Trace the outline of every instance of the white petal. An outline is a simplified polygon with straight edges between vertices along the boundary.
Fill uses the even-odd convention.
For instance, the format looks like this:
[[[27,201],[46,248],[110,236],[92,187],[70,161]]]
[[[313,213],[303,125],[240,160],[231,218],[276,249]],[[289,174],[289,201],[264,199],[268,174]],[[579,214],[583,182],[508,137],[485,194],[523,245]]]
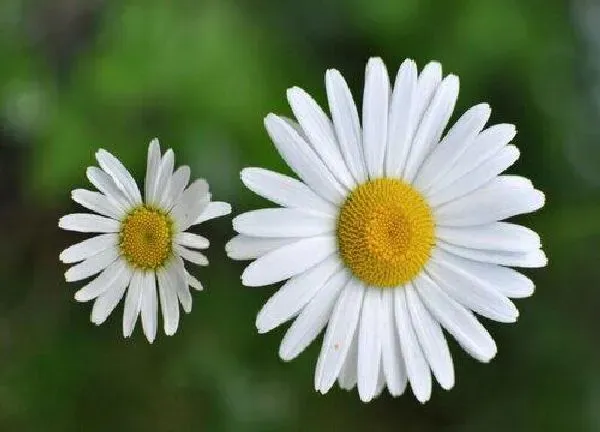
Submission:
[[[441,226],[436,228],[436,236],[440,239],[444,241],[455,245],[473,249],[480,249],[513,252],[527,252],[541,248],[541,241],[539,235],[532,230],[522,226],[504,222],[495,222],[490,224],[465,227],[447,227]]]
[[[355,330],[351,344],[339,373],[338,382],[341,389],[350,390],[356,386],[357,382],[357,373],[358,351],[358,332]]]
[[[336,223],[335,219],[330,217],[308,213],[298,209],[280,208],[273,209],[264,209],[256,210],[241,214],[233,219],[233,226],[234,230],[241,234],[257,237],[307,237],[334,233]]]
[[[362,113],[363,125],[363,144],[364,156],[370,178],[378,178],[384,176],[384,161],[386,150],[387,140],[389,108],[390,84],[387,70],[383,62],[380,58],[370,58],[366,66]]]
[[[159,206],[161,208],[169,210],[176,204],[181,197],[185,189],[189,182],[190,176],[190,168],[187,166],[180,166],[175,172],[169,181],[167,186],[160,199]]]
[[[405,286],[407,303],[414,329],[418,338],[422,350],[434,375],[442,388],[448,390],[454,386],[455,379],[452,358],[445,337],[439,324],[431,315],[422,302],[412,285]]]
[[[180,285],[178,291],[178,297],[183,309],[185,313],[190,313],[192,309],[192,298],[188,283],[184,285]]]
[[[176,254],[180,255],[184,259],[195,264],[203,266],[208,266],[208,261],[207,257],[203,254],[197,251],[188,249],[176,243],[173,248]]]
[[[98,192],[89,191],[84,189],[75,189],[71,195],[73,200],[88,209],[105,216],[118,220],[126,213],[114,204],[104,195]]]
[[[178,230],[183,231],[187,230],[199,217],[207,207],[210,200],[209,187],[207,182],[203,179],[198,179],[193,182],[183,193],[172,209],[170,214],[173,218]]]
[[[273,114],[269,114],[265,119],[265,126],[270,137],[282,157],[294,172],[316,193],[327,200],[335,204],[339,204],[343,201],[346,194],[346,190],[335,178],[302,137],[283,119]]]
[[[341,268],[341,264],[338,258],[334,256],[330,256],[305,272],[289,279],[266,303],[258,314],[256,320],[256,327],[260,333],[266,333],[288,320],[298,313],[315,295],[322,288],[332,275]]]
[[[490,158],[466,175],[462,177],[445,188],[438,191],[437,193],[427,196],[427,200],[432,207],[436,207],[466,195],[485,185],[495,177],[500,174],[513,164],[519,157],[519,150],[515,147],[511,145],[504,147],[495,155]]]
[[[488,120],[491,113],[490,105],[484,104],[480,104],[471,108],[462,115],[452,127],[440,143],[433,150],[423,164],[415,180],[414,186],[422,190],[428,190],[438,179],[443,177],[452,167],[465,151],[474,141]]]
[[[103,270],[101,274],[75,293],[75,299],[79,302],[86,302],[99,296],[109,289],[114,284],[123,277],[124,274],[129,274],[130,272],[126,263],[122,260],[116,260],[104,270]]]
[[[418,73],[416,63],[412,60],[405,60],[400,67],[396,78],[391,98],[388,125],[388,135],[386,165],[386,176],[398,178],[403,171],[408,153],[410,149],[410,141],[414,132],[416,121],[416,113],[415,102],[417,91],[417,81]]]
[[[381,292],[383,307],[380,323],[381,323],[382,343],[382,366],[389,393],[393,396],[398,396],[404,393],[407,383],[407,375],[403,357],[401,350],[395,318],[394,305],[394,290],[390,289],[385,289]]]
[[[474,316],[473,314],[453,300],[445,293],[425,274],[421,274],[414,282],[416,288],[419,295],[431,313],[435,318],[456,340],[467,353],[476,359],[482,362],[488,362],[494,357],[497,351],[496,345],[490,335]]]
[[[155,193],[161,159],[161,152],[158,138],[154,138],[151,142],[149,146],[147,160],[147,168],[144,188],[145,194],[145,202],[148,203],[152,202]],[[154,339],[154,335],[152,339]]]
[[[334,253],[336,249],[336,241],[334,237],[311,237],[313,238],[302,239],[294,243],[283,246],[262,256],[248,266],[242,274],[242,283],[246,286],[260,286],[269,285],[286,279],[301,273],[315,265]]]
[[[91,316],[91,320],[94,324],[99,325],[105,321],[115,308],[124,295],[127,286],[132,276],[132,272],[127,269],[120,273],[118,278],[95,300],[92,310]]]
[[[117,247],[110,247],[90,257],[76,265],[68,269],[65,273],[65,280],[68,282],[78,281],[94,275],[102,271],[118,258],[119,254]]]
[[[164,325],[164,331],[166,335],[173,335],[177,330],[179,322],[179,305],[177,295],[177,279],[174,280],[167,268],[157,273],[160,302]]]
[[[288,90],[287,94],[289,103],[309,143],[315,152],[338,180],[342,184],[348,188],[353,188],[355,182],[343,159],[338,146],[335,134],[330,120],[318,104],[303,90],[297,87]]]
[[[158,308],[156,288],[156,276],[154,272],[146,272],[144,275],[142,291],[141,318],[143,330],[147,339],[151,344],[154,340],[156,335],[158,324]]]
[[[442,68],[440,63],[436,62],[429,62],[423,69],[418,78],[417,84],[416,97],[414,101],[415,117],[416,124],[415,127],[420,123],[436,92],[442,79]]]
[[[495,264],[480,262],[462,258],[452,255],[453,260],[457,261],[464,270],[472,275],[479,280],[483,281],[491,287],[507,297],[516,298],[528,297],[533,293],[534,287],[533,283],[526,277],[513,269]]]
[[[456,256],[440,250],[436,250],[427,265],[427,271],[441,288],[452,298],[478,314],[499,322],[515,322],[518,316],[518,311],[511,301],[487,283],[469,272],[468,261]]]
[[[196,225],[208,220],[210,220],[222,216],[230,214],[232,210],[231,205],[225,202],[210,202],[204,210],[192,225]]]
[[[362,184],[367,178],[367,173],[362,153],[361,136],[361,129],[357,109],[347,84],[341,74],[336,70],[331,69],[326,72],[326,84],[328,101],[340,149],[348,168],[357,182]]]
[[[406,293],[403,287],[394,288],[395,312],[396,323],[402,352],[409,382],[414,395],[422,403],[426,402],[430,398],[432,385],[429,367],[416,335],[411,319],[406,297]]]
[[[122,212],[126,212],[131,208],[131,204],[123,193],[108,174],[97,167],[88,167],[86,173],[89,180],[99,191],[105,195],[110,202]]]
[[[317,363],[315,375],[315,389],[324,394],[333,386],[348,353],[356,331],[365,289],[361,282],[352,277],[346,286],[339,295],[326,331],[320,354]]]
[[[495,154],[513,139],[516,133],[515,126],[508,124],[498,124],[490,127],[479,134],[475,140],[471,142],[467,148],[456,162],[444,176],[438,178],[438,181],[430,188],[429,193],[434,193],[446,187],[459,178],[470,172],[486,160]]]
[[[193,288],[198,291],[202,291],[204,289],[201,283],[201,282],[188,272],[186,272],[186,277],[188,285],[189,285]]]
[[[118,221],[97,215],[94,214],[78,213],[76,214],[70,214],[62,217],[59,221],[59,227],[65,230],[82,232],[101,233],[111,233],[118,232],[120,228],[120,224]]]
[[[298,180],[267,170],[260,168],[245,168],[241,173],[241,178],[246,187],[261,196],[271,201],[284,207],[297,208],[305,211],[322,213],[328,215],[336,215],[337,211],[336,207],[316,194],[308,187]]]
[[[171,267],[171,271],[173,280],[177,280],[177,295],[183,309],[186,313],[190,313],[192,308],[192,297],[189,288],[188,280],[187,276],[188,274],[185,268],[183,260],[179,257],[175,257],[173,265]]]
[[[416,131],[406,163],[403,176],[406,182],[412,182],[423,162],[430,152],[438,142],[446,126],[451,115],[458,96],[459,86],[459,78],[453,75],[448,75],[439,86]]]
[[[205,249],[209,247],[209,240],[199,235],[189,232],[178,233],[175,237],[175,242],[183,246],[193,249]]]
[[[142,198],[138,187],[134,179],[129,172],[118,159],[104,149],[100,149],[96,154],[96,158],[101,168],[112,177],[115,183],[121,190],[133,205],[138,205],[142,203]]]
[[[504,295],[510,298],[525,298],[531,296],[535,289],[534,283],[528,278],[522,274],[512,269],[506,267],[484,263],[479,263],[480,265],[492,266],[496,270],[492,273],[487,268],[486,273],[488,280],[493,281],[495,288]]]
[[[422,120],[428,107],[437,90],[442,79],[442,69],[440,64],[436,62],[429,62],[423,69],[417,80],[415,93],[411,101],[410,121],[407,126],[407,148],[403,149],[401,165],[397,167],[397,172],[396,177],[402,177],[406,167],[407,161],[413,145],[413,141],[418,127]]]
[[[137,320],[142,304],[143,285],[144,279],[144,272],[137,271],[133,273],[125,299],[123,319],[122,328],[124,337],[126,338],[131,336]]]
[[[107,249],[112,246],[116,246],[118,243],[118,234],[101,234],[103,235],[98,235],[71,246],[63,251],[58,258],[64,263],[73,263],[82,261]]]
[[[251,237],[243,235],[237,235],[228,242],[225,247],[227,255],[231,258],[237,260],[252,260],[281,247],[292,243],[299,240],[296,238],[267,238]]]
[[[174,153],[170,148],[162,158],[156,175],[156,181],[149,200],[146,204],[157,206],[161,197],[165,191],[173,174],[174,164]]]
[[[299,355],[318,335],[325,327],[331,316],[336,301],[342,288],[346,285],[350,277],[347,271],[342,270],[329,278],[325,285],[320,288],[295,320],[283,339],[279,351],[279,356],[286,361],[290,361]]]
[[[383,306],[381,300],[381,293],[379,288],[367,287],[363,301],[359,325],[358,344],[358,390],[361,401],[368,402],[376,395],[380,369],[381,355],[381,331],[380,318],[383,313]]]
[[[534,211],[542,207],[545,201],[544,195],[541,191],[535,190],[527,179],[515,176],[498,176],[485,186],[478,189],[470,194],[434,209],[436,219],[439,226],[463,226],[487,224],[508,218],[517,215]]]
[[[447,243],[440,240],[437,244],[440,248],[455,255],[465,258],[477,261],[502,265],[507,266],[531,268],[537,268],[546,266],[549,261],[542,250],[535,250],[528,252],[508,252],[493,250],[472,249]]]

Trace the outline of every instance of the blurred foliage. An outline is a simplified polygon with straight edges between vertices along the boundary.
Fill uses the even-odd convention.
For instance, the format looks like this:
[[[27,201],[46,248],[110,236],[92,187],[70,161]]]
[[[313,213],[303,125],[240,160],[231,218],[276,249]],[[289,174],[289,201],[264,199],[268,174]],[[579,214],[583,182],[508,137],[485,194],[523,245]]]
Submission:
[[[600,355],[597,340],[600,269],[600,203],[597,142],[592,141],[598,120],[585,121],[591,84],[582,71],[587,54],[568,2],[535,0],[464,0],[449,2],[428,0],[318,1],[216,0],[212,1],[4,0],[0,3],[0,170],[2,174],[0,242],[0,431],[141,430],[173,431],[386,430],[421,431],[600,431]],[[433,58],[461,77],[462,89],[455,116],[477,102],[488,101],[494,109],[492,121],[516,123],[522,158],[513,171],[530,177],[548,196],[548,205],[539,215],[523,218],[542,233],[551,262],[547,269],[529,272],[539,289],[533,298],[518,302],[522,318],[513,326],[485,322],[499,344],[499,356],[489,365],[478,364],[453,346],[458,385],[449,393],[436,388],[431,402],[421,407],[409,393],[397,400],[386,396],[364,406],[356,394],[334,389],[326,397],[315,394],[312,383],[319,342],[290,364],[282,364],[276,353],[283,329],[258,337],[253,317],[273,289],[242,289],[238,276],[243,266],[226,260],[222,245],[232,234],[228,219],[212,221],[200,228],[211,235],[210,268],[199,272],[207,291],[195,294],[194,313],[183,318],[178,335],[148,345],[138,329],[131,340],[122,340],[119,311],[98,329],[88,322],[89,305],[77,305],[72,297],[75,287],[64,283],[57,257],[60,250],[80,237],[57,231],[57,217],[72,208],[68,191],[86,182],[84,173],[99,146],[113,152],[141,178],[148,141],[156,135],[192,168],[193,175],[208,178],[215,198],[233,202],[236,212],[265,204],[240,186],[238,174],[241,167],[258,165],[288,172],[265,134],[261,121],[270,110],[288,114],[284,89],[298,84],[324,104],[323,73],[331,66],[345,74],[356,97],[360,101],[365,61],[369,56],[382,56],[392,74],[405,57],[415,58],[420,65]],[[589,168],[583,177],[575,160],[584,160]]]

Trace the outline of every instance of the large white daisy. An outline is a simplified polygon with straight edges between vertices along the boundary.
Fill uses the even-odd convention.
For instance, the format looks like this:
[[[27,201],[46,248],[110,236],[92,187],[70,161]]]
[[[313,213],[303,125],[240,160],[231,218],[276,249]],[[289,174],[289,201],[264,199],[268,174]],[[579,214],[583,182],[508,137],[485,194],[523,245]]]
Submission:
[[[166,335],[172,335],[177,331],[179,320],[179,302],[186,313],[191,312],[192,300],[189,285],[199,291],[203,289],[201,283],[184,268],[184,260],[200,265],[208,265],[208,259],[198,251],[208,247],[210,241],[186,230],[204,221],[231,213],[230,205],[223,202],[211,202],[208,184],[205,180],[197,180],[188,186],[191,171],[187,165],[174,170],[174,152],[170,149],[162,156],[158,140],[154,139],[149,146],[144,198],[129,171],[111,154],[101,149],[95,154],[100,167],[88,167],[86,176],[99,192],[76,188],[72,193],[72,200],[95,213],[68,214],[60,219],[58,226],[66,230],[101,234],[69,247],[60,254],[60,260],[65,263],[77,263],[64,274],[68,282],[79,281],[100,274],[75,293],[75,299],[83,303],[95,299],[90,320],[97,325],[103,323],[115,308],[124,295],[123,333],[126,338],[131,335],[140,314],[144,334],[150,343],[154,341],[157,332],[158,314],[157,285]]]
[[[530,296],[534,287],[528,278],[508,267],[541,267],[547,263],[538,235],[526,227],[499,221],[543,207],[545,196],[523,177],[500,174],[516,161],[520,153],[510,142],[515,135],[514,125],[500,124],[483,129],[491,113],[488,104],[477,105],[465,112],[442,138],[457,98],[460,80],[452,74],[443,78],[440,63],[428,63],[419,75],[414,61],[406,59],[399,70],[392,90],[384,63],[376,57],[367,63],[361,124],[349,87],[337,70],[327,70],[325,80],[332,121],[303,89],[292,87],[286,95],[298,123],[269,113],[264,124],[276,148],[301,181],[260,168],[244,168],[240,177],[250,190],[282,207],[247,212],[235,218],[232,225],[239,234],[228,243],[227,252],[233,259],[254,260],[242,273],[243,285],[262,286],[288,280],[264,305],[255,324],[262,334],[295,317],[280,346],[279,356],[286,361],[295,358],[327,327],[316,367],[315,388],[325,394],[337,380],[345,390],[357,385],[361,400],[370,401],[386,387],[393,396],[403,394],[408,381],[416,398],[423,403],[430,398],[433,376],[445,390],[454,386],[454,368],[443,330],[448,331],[471,356],[485,363],[497,354],[494,341],[473,313],[500,322],[515,322],[519,312],[509,299]]]

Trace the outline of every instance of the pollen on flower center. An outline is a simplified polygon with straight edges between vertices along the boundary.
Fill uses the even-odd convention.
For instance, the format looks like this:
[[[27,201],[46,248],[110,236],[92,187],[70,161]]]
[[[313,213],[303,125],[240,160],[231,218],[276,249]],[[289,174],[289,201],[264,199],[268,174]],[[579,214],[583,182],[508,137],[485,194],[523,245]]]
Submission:
[[[431,209],[420,193],[409,185],[397,179],[381,178],[360,185],[350,194],[340,210],[337,225],[337,236],[339,251],[341,258],[354,275],[368,285],[380,287],[393,287],[407,283],[418,275],[428,260],[434,243],[435,225]]]
[[[172,222],[169,216],[160,210],[144,206],[140,206],[129,213],[121,223],[120,236],[120,249],[123,256],[132,266],[146,270],[155,269],[162,266],[170,256],[172,251]]]

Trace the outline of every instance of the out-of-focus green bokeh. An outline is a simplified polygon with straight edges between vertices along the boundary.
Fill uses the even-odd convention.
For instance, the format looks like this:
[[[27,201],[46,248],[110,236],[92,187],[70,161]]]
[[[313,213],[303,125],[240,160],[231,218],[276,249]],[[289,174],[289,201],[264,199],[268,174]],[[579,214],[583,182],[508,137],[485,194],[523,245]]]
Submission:
[[[0,431],[332,431],[600,431],[600,29],[600,5],[593,0],[459,0],[236,1],[1,0],[0,9]],[[478,364],[452,343],[457,381],[449,393],[436,387],[430,403],[421,406],[409,392],[396,400],[386,395],[367,405],[337,387],[324,397],[313,390],[313,376],[320,340],[289,365],[276,355],[285,328],[259,336],[254,327],[256,313],[275,288],[243,288],[238,278],[244,266],[226,259],[223,246],[233,234],[229,217],[204,223],[198,231],[211,239],[210,267],[195,271],[207,289],[194,295],[193,313],[184,317],[174,337],[160,336],[149,346],[138,327],[129,341],[121,334],[122,306],[99,328],[89,322],[90,304],[77,304],[72,295],[80,284],[66,284],[58,255],[64,247],[84,237],[58,230],[58,217],[77,208],[70,200],[70,189],[86,187],[85,167],[94,164],[94,152],[101,147],[113,152],[142,180],[148,142],[155,136],[176,152],[177,161],[192,166],[193,176],[207,178],[215,198],[233,203],[235,213],[267,204],[243,188],[238,173],[244,166],[262,166],[289,173],[265,133],[262,120],[269,111],[290,115],[284,91],[297,84],[325,104],[324,71],[333,66],[345,75],[357,100],[361,100],[364,66],[369,56],[382,56],[393,76],[404,57],[414,58],[420,66],[433,58],[461,78],[461,94],[453,119],[468,107],[485,100],[493,107],[492,122],[516,123],[521,158],[512,171],[529,177],[548,197],[544,210],[521,220],[541,232],[550,263],[545,269],[526,272],[538,286],[533,298],[516,301],[522,314],[515,326],[484,322],[499,344],[499,355],[488,365]]]

